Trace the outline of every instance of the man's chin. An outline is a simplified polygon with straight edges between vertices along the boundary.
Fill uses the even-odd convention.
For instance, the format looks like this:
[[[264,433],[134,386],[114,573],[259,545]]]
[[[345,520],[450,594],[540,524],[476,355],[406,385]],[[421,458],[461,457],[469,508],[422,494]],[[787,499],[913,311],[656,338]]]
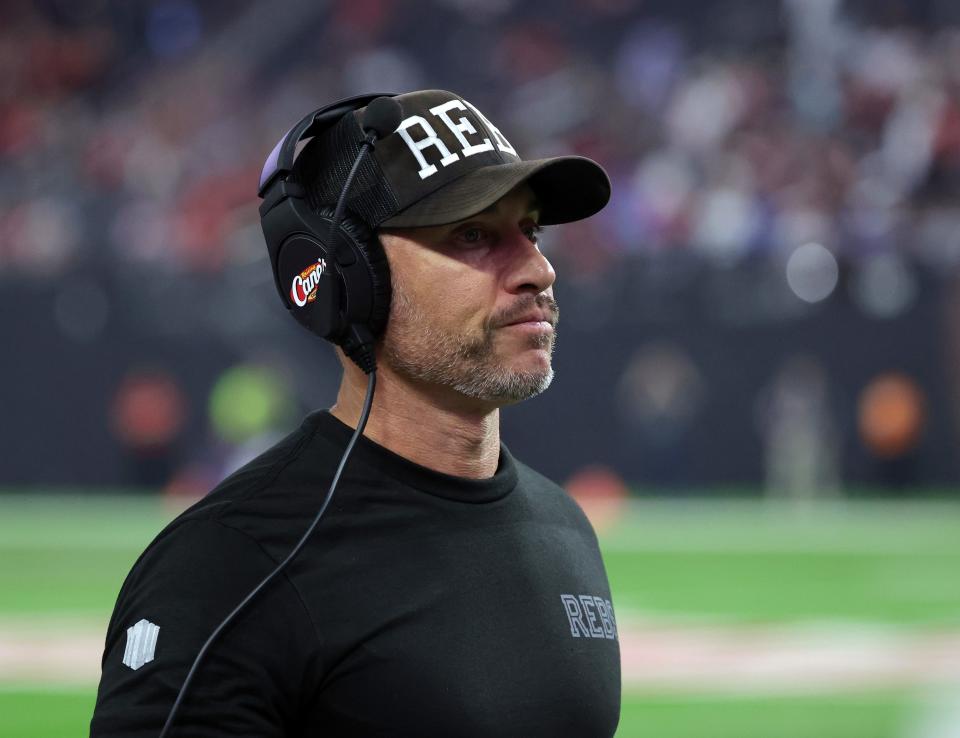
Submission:
[[[510,405],[529,399],[545,391],[551,383],[554,375],[548,359],[545,368],[540,367],[534,368],[528,367],[524,370],[515,369],[501,373],[496,382],[488,383],[488,387],[492,390],[486,398],[500,405]]]
[[[509,364],[511,368],[530,371],[534,366],[538,366],[549,371],[554,343],[554,336],[552,332],[546,333],[538,331],[514,330],[515,326],[509,326],[505,333],[501,333],[494,345],[496,352],[502,364]]]
[[[546,348],[537,347],[533,348],[529,347],[521,350],[508,360],[503,362],[505,371],[516,374],[532,375],[537,374],[545,375],[552,374],[552,351],[550,347]]]

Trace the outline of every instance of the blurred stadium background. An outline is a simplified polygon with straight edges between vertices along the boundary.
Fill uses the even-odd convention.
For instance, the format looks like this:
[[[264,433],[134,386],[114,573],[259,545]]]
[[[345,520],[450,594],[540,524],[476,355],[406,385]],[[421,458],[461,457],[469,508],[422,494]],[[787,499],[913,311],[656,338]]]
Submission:
[[[600,160],[615,183],[611,206],[588,222],[547,231],[545,248],[556,266],[563,317],[553,390],[504,414],[504,438],[517,455],[569,487],[595,519],[608,561],[625,658],[622,737],[695,738],[955,738],[960,735],[960,283],[960,4],[947,0],[363,0],[260,2],[214,0],[4,0],[0,5],[0,624],[0,736],[42,738],[84,735],[91,712],[105,625],[123,576],[152,535],[181,507],[280,435],[310,409],[330,405],[340,374],[332,353],[287,320],[273,292],[256,214],[255,183],[264,156],[290,124],[314,106],[360,91],[440,87],[460,92],[493,119],[526,157],[575,152]]]

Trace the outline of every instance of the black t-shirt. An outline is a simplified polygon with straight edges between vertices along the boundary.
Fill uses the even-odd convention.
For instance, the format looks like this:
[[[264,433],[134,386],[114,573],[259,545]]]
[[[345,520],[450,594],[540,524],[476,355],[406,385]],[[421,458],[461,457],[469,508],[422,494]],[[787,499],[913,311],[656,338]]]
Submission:
[[[558,486],[511,457],[502,445],[496,476],[482,481],[432,472],[362,437],[356,446],[326,515],[298,557],[213,645],[176,720],[172,735],[196,738],[232,736],[331,738],[377,736],[518,737],[609,737],[615,733],[620,707],[619,648],[610,592],[595,535],[580,509]],[[196,653],[217,624],[290,551],[316,513],[352,430],[327,412],[315,412],[288,437],[221,483],[214,491],[171,523],[143,553],[124,582],[109,626],[91,736],[156,737]]]

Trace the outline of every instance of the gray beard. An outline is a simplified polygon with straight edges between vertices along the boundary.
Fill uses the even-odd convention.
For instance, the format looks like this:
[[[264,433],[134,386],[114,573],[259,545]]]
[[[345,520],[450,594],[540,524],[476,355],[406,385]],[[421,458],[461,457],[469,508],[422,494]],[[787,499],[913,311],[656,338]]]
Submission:
[[[537,395],[548,388],[554,376],[552,367],[542,371],[510,371],[499,363],[494,353],[495,328],[485,325],[483,334],[475,338],[441,332],[409,302],[405,295],[395,289],[392,301],[388,330],[391,335],[384,338],[382,358],[397,373],[416,381],[448,387],[468,397],[499,405],[513,404]],[[555,337],[551,335],[532,335],[528,339],[529,348],[547,349],[552,356]],[[530,296],[513,309],[526,310],[537,304],[537,299]]]

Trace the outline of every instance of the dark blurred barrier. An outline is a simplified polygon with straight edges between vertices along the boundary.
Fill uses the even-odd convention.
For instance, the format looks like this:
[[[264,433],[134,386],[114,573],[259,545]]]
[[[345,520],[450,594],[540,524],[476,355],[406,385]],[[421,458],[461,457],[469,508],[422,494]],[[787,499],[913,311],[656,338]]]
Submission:
[[[826,493],[839,482],[897,487],[954,483],[958,480],[955,370],[950,369],[951,332],[948,317],[950,286],[929,271],[916,271],[916,300],[905,314],[888,320],[869,316],[848,297],[852,275],[842,274],[836,293],[822,304],[806,305],[789,293],[780,270],[765,262],[721,270],[680,257],[672,260],[634,264],[588,289],[560,289],[563,318],[555,388],[549,398],[531,403],[508,414],[510,433],[521,436],[528,457],[562,478],[585,462],[608,463],[634,482],[660,486],[767,484],[774,488],[805,484]],[[919,388],[916,425],[911,425],[910,396],[887,407],[879,421],[890,438],[886,447],[867,448],[863,438],[864,390],[876,378],[892,372],[901,374]],[[532,440],[532,426],[541,429],[543,443]]]
[[[632,483],[651,486],[767,485],[777,494],[830,494],[840,483],[880,485],[894,488],[951,484],[960,481],[956,449],[957,384],[950,358],[957,342],[956,321],[950,322],[953,284],[928,270],[905,264],[915,289],[898,317],[872,317],[854,296],[859,275],[842,269],[835,292],[821,303],[807,304],[791,293],[780,267],[768,259],[723,269],[680,253],[674,257],[632,261],[596,280],[561,279],[558,288],[561,315],[555,384],[544,396],[505,411],[505,437],[520,457],[561,481],[587,464],[607,464]],[[189,465],[229,465],[230,444],[214,431],[209,412],[211,391],[225,370],[250,358],[278,369],[298,407],[273,423],[288,428],[302,411],[331,404],[340,372],[330,350],[287,322],[264,271],[245,288],[234,279],[181,277],[169,283],[88,282],[86,289],[103,301],[103,326],[94,341],[69,336],[74,301],[65,285],[9,280],[0,284],[0,313],[18,318],[0,323],[2,346],[14,348],[0,367],[4,419],[0,429],[0,484],[161,484]],[[118,391],[131,370],[169,376],[183,399],[171,398],[165,385],[141,390],[129,404],[135,439],[118,427]],[[182,403],[182,424],[176,416],[158,426],[157,411]],[[873,380],[892,375],[872,396],[864,392]]]

